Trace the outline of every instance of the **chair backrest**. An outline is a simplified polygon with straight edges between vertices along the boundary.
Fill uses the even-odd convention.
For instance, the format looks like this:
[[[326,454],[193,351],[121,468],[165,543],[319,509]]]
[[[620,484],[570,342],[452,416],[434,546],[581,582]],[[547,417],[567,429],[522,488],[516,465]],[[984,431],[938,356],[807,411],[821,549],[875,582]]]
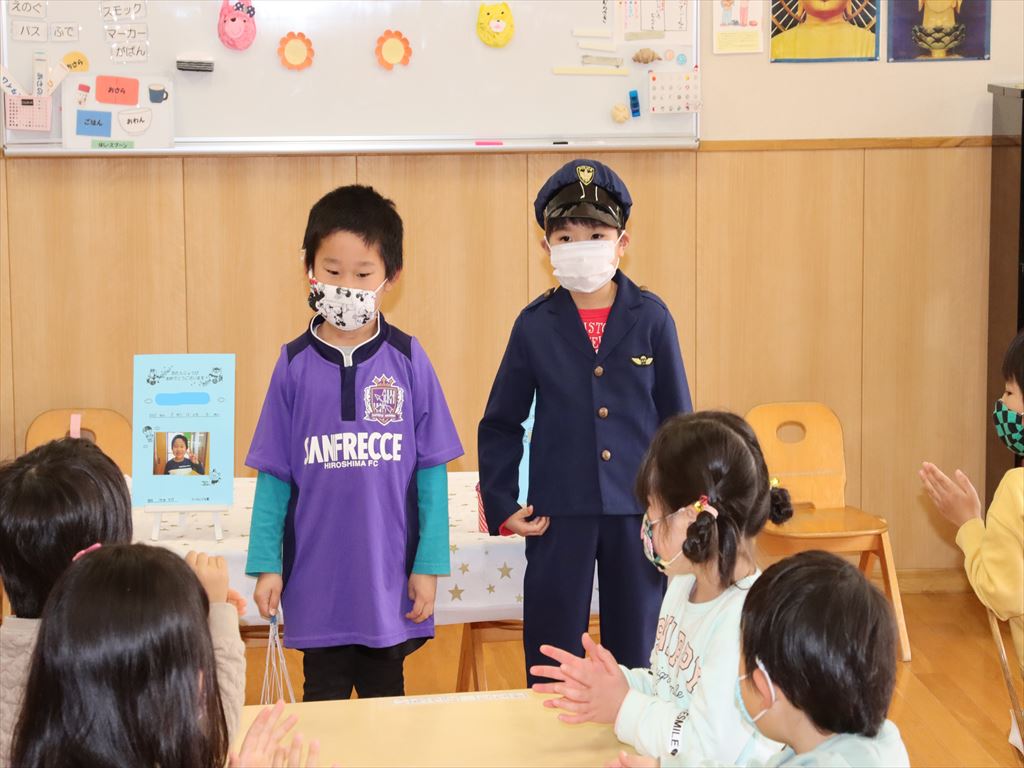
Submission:
[[[837,415],[824,404],[813,402],[790,402],[758,405],[748,412],[746,417],[758,438],[770,473],[789,491],[793,501],[810,503],[819,508],[845,507],[846,475],[842,428]]]
[[[130,475],[132,470],[131,457],[131,426],[129,421],[118,412],[107,409],[81,408],[83,409],[55,409],[46,411],[38,415],[30,425],[26,434],[25,445],[26,452],[54,439],[62,438],[69,435],[72,416],[78,414],[81,418],[81,433],[83,437],[91,438],[118,466],[124,473]]]

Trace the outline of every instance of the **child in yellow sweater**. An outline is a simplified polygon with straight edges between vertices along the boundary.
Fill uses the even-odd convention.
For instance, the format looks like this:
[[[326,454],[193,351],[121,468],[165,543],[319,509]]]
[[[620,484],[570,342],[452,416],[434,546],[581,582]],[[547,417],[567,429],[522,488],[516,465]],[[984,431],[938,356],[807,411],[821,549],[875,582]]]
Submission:
[[[983,520],[978,493],[966,475],[958,469],[951,480],[934,465],[926,462],[919,474],[926,490],[943,516],[958,527],[956,542],[965,554],[965,567],[969,580],[979,599],[1001,619],[1009,622],[1013,643],[1022,671],[1024,671],[1024,467],[1011,468],[1004,476],[996,490],[987,514]],[[1012,340],[1003,362],[1002,373],[1005,380],[1005,391],[995,405],[993,417],[997,433],[1010,450],[1024,456],[1024,330]]]

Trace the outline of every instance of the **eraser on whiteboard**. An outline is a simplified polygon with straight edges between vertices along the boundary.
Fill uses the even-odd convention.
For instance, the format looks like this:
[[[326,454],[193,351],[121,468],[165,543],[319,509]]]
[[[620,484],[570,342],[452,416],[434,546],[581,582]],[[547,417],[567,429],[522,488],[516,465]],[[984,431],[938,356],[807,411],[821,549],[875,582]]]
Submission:
[[[180,58],[176,60],[176,69],[183,71],[212,72],[214,69],[214,63],[212,59],[193,57],[188,58]]]

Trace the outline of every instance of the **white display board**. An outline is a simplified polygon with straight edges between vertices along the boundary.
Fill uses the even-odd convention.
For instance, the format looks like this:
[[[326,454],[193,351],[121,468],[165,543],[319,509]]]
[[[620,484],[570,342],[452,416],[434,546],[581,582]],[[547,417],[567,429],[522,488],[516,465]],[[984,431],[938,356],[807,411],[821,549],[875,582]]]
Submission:
[[[227,47],[218,35],[222,0],[2,0],[3,29],[1,59],[10,76],[27,87],[33,82],[33,59],[42,52],[53,69],[68,53],[83,53],[91,76],[165,78],[173,95],[174,152],[238,152],[421,151],[518,148],[691,146],[696,143],[698,118],[695,113],[651,114],[647,104],[649,71],[679,72],[698,63],[698,0],[507,0],[512,37],[501,47],[485,44],[477,33],[478,19],[500,5],[460,0],[252,0],[252,14],[241,4],[257,30],[254,41],[242,51]],[[50,132],[6,130],[4,145],[10,155],[94,151],[61,147],[61,84],[55,92]],[[304,35],[314,51],[309,66],[292,70],[282,64],[278,48],[289,33]],[[378,63],[378,40],[388,31],[400,33],[412,56],[388,70]],[[617,122],[611,116],[616,105],[630,106],[630,91],[638,91],[640,116]],[[179,71],[178,60],[212,61],[213,72]],[[555,72],[605,72],[609,74],[559,74]]]

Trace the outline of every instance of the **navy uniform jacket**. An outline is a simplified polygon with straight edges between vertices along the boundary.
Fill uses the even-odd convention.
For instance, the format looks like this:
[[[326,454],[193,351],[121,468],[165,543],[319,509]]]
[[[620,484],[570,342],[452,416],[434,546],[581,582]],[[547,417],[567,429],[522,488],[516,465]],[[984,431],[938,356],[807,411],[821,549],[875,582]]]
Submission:
[[[539,297],[521,312],[514,325],[477,434],[481,489],[490,534],[497,535],[500,525],[518,510],[518,466],[523,456],[523,423],[536,393],[535,421],[530,449],[529,502],[538,516],[583,515],[627,515],[643,513],[633,491],[637,470],[656,429],[666,418],[692,408],[675,325],[668,308],[660,298],[639,288],[619,270],[612,279],[619,285],[597,354],[594,350],[569,292],[560,288]]]

